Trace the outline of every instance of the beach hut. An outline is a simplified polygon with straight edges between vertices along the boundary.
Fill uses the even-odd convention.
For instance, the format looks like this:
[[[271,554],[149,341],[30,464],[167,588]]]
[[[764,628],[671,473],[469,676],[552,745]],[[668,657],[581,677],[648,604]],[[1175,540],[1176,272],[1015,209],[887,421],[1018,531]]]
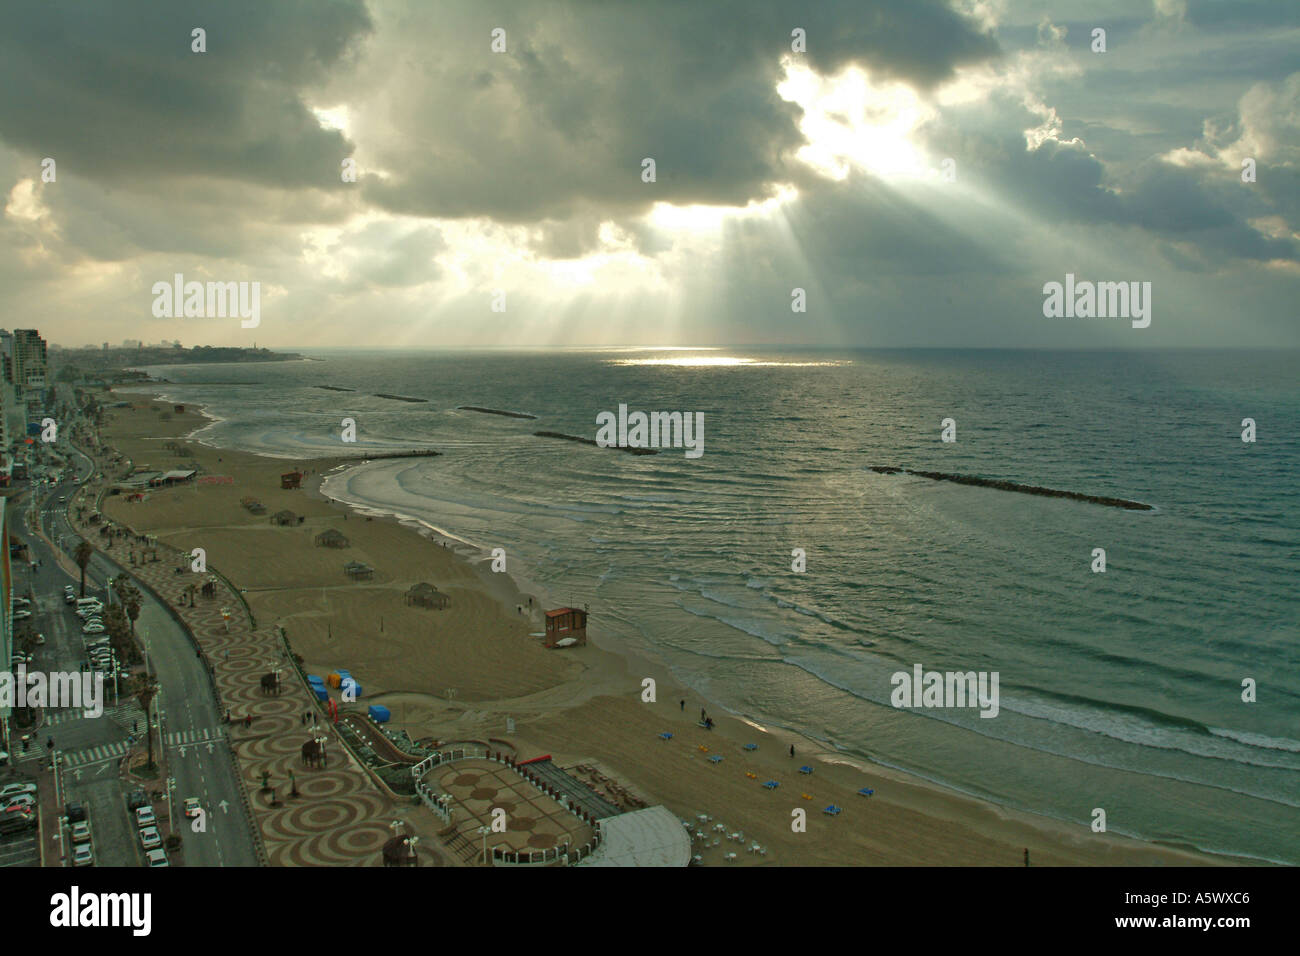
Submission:
[[[288,473],[281,474],[281,486],[282,490],[287,490],[300,489],[303,473],[296,471]]]
[[[559,646],[562,641],[568,642],[562,646],[585,645],[586,641],[587,612],[585,610],[566,607],[545,612],[546,625],[544,646],[551,648]]]
[[[336,548],[346,548],[350,546],[349,539],[336,529],[330,528],[317,535],[314,540],[316,546]]]
[[[345,564],[344,569],[346,575],[355,580],[373,578],[374,568],[362,563],[353,561]]]
[[[449,598],[430,584],[426,582],[421,582],[411,587],[406,594],[406,604],[426,608],[445,609],[449,604]]]
[[[302,517],[286,509],[275,513],[270,519],[273,524],[280,526],[287,526],[302,523]]]

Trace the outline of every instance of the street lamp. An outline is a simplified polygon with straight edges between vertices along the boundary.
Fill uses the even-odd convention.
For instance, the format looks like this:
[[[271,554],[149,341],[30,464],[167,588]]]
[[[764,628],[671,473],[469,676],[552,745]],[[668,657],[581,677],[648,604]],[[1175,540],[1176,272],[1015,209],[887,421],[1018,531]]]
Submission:
[[[488,861],[487,852],[487,835],[492,832],[491,827],[486,825],[478,827],[478,831],[483,837],[483,861],[486,866]]]

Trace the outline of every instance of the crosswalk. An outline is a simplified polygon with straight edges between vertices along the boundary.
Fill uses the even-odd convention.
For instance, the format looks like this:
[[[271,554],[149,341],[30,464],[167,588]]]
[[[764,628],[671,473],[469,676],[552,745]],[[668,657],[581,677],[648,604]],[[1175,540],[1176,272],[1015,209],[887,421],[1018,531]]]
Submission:
[[[191,746],[213,742],[218,742],[222,740],[223,736],[220,730],[206,728],[199,730],[190,730],[174,732],[166,734],[164,739],[166,746],[173,747]]]
[[[129,732],[144,726],[144,712],[138,705],[132,702],[114,705],[105,709],[99,718],[86,718],[81,708],[47,709],[43,714],[42,730],[59,726],[74,721],[84,719],[108,719],[123,730]]]
[[[119,741],[114,743],[84,749],[80,751],[68,752],[63,754],[63,766],[68,769],[102,762],[108,760],[122,757],[130,749],[129,741]]]

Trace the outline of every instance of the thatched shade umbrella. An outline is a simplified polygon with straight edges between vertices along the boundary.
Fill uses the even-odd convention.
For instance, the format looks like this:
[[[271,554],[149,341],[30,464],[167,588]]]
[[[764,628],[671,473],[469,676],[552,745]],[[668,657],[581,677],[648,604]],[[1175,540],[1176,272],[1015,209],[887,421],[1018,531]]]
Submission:
[[[317,535],[314,539],[316,546],[320,546],[336,548],[346,548],[350,546],[349,539],[336,529],[330,528]]]
[[[406,603],[425,608],[445,609],[449,604],[449,598],[429,583],[421,582],[411,587],[406,594]]]

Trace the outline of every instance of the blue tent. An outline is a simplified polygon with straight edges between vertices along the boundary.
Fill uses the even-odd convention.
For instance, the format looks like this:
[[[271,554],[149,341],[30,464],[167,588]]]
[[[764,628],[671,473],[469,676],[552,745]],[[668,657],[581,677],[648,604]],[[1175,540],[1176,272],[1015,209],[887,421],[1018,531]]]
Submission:
[[[377,723],[387,723],[392,715],[387,707],[380,705],[370,705],[368,708],[368,716]]]
[[[312,685],[312,689],[317,697],[319,701],[326,701],[329,697],[327,689],[323,686],[319,685]]]

